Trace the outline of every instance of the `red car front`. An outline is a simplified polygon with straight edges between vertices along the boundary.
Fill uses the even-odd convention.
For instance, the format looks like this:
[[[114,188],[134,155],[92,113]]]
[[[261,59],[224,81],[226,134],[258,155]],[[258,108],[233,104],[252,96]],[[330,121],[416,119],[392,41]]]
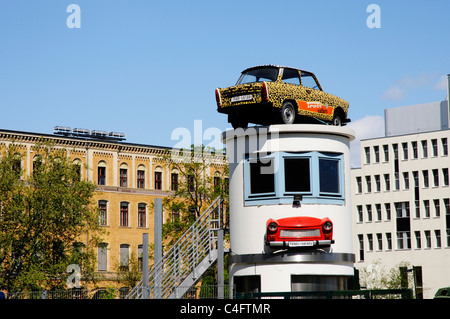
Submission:
[[[271,247],[292,248],[305,248],[312,247],[329,246],[334,243],[333,236],[333,224],[329,218],[325,218],[321,219],[312,217],[300,216],[298,217],[289,217],[276,220],[272,219],[269,219],[266,224],[266,234],[265,238],[266,244]]]

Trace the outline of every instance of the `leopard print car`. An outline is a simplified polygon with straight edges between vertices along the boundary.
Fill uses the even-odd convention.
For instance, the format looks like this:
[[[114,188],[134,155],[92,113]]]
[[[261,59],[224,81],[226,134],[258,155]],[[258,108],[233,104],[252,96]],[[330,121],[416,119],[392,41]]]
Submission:
[[[351,120],[347,116],[349,103],[343,99],[323,91],[317,79],[313,73],[294,68],[270,65],[249,68],[243,71],[236,85],[228,88],[217,88],[215,92],[218,112],[228,114],[228,120],[234,128],[247,126],[249,122],[257,124],[267,125],[281,123],[288,124],[306,122],[313,120],[328,124],[343,125]]]

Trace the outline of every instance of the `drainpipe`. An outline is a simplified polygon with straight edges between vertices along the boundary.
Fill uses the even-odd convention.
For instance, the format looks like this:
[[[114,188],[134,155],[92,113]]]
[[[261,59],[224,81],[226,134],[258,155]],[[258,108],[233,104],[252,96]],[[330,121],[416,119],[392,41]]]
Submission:
[[[448,128],[450,128],[450,74],[448,74],[447,77],[447,96],[448,112]]]

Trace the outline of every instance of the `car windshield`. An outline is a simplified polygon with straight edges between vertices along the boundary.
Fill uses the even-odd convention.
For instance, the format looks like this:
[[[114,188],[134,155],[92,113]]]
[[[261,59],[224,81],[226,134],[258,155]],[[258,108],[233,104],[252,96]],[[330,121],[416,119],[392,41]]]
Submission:
[[[267,81],[271,82],[276,81],[278,74],[278,68],[274,67],[262,67],[258,68],[254,68],[243,72],[236,84],[238,85],[241,84],[251,83],[256,82]]]

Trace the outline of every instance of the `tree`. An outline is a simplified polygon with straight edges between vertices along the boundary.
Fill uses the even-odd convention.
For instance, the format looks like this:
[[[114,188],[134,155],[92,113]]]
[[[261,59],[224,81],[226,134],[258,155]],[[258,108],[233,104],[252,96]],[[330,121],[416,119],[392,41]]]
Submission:
[[[5,149],[0,160],[0,248],[0,288],[10,291],[19,291],[64,288],[69,274],[65,272],[68,265],[75,263],[80,266],[85,278],[93,279],[95,261],[94,247],[96,247],[102,232],[98,222],[98,213],[92,201],[95,184],[80,179],[80,167],[70,162],[65,151],[54,148],[48,144],[40,144],[35,148],[36,154],[32,173],[24,179],[20,163],[22,159],[20,147],[13,144]],[[85,238],[89,238],[88,243],[81,243]]]
[[[163,238],[167,239],[169,247],[179,238],[217,197],[220,196],[224,199],[224,207],[228,207],[228,166],[222,164],[223,153],[208,149],[203,146],[193,146],[191,150],[186,150],[161,157],[161,161],[170,168],[175,176],[171,176],[172,180],[171,187],[173,194],[163,199],[163,206],[164,210],[172,213],[172,218],[167,219],[163,226]],[[221,172],[220,176],[211,176],[210,172],[212,165],[221,165],[217,168]]]
[[[384,265],[382,264],[381,260],[377,259],[371,264],[366,267],[363,267],[360,271],[360,282],[362,286],[368,289],[401,289],[401,280],[400,267],[410,267],[410,264],[407,262],[402,262],[397,265],[393,268],[386,270]]]

